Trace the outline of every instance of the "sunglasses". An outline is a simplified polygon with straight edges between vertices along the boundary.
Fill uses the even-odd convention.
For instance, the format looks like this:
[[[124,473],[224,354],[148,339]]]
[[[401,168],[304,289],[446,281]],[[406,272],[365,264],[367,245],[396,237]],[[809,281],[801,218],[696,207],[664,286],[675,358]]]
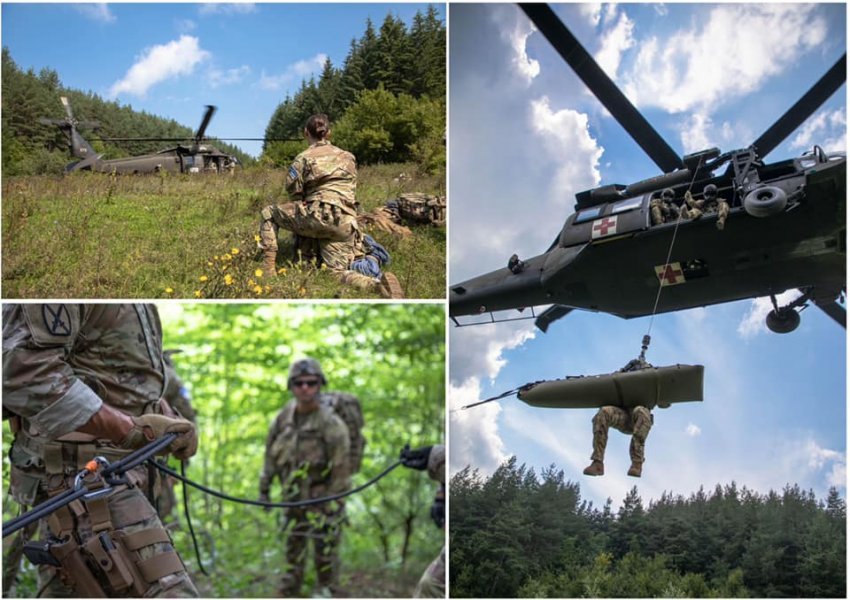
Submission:
[[[295,380],[292,382],[292,386],[297,388],[298,387],[315,387],[319,385],[319,380],[315,379],[310,380]]]

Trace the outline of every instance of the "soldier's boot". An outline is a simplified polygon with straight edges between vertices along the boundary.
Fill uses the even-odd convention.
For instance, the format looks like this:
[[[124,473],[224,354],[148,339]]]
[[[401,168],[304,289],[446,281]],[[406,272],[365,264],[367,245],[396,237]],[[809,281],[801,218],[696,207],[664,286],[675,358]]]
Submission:
[[[642,463],[638,461],[632,461],[631,467],[629,469],[626,475],[633,477],[637,477],[637,478],[641,477],[642,471]]]
[[[604,462],[597,460],[593,460],[589,466],[584,469],[583,474],[590,476],[600,476],[604,475]]]
[[[276,260],[277,258],[277,249],[265,249],[263,252],[263,265],[262,269],[265,276],[271,278],[276,276],[277,272]]]
[[[399,281],[394,274],[387,272],[382,272],[380,283],[379,291],[384,298],[397,299],[402,299],[405,297]]]

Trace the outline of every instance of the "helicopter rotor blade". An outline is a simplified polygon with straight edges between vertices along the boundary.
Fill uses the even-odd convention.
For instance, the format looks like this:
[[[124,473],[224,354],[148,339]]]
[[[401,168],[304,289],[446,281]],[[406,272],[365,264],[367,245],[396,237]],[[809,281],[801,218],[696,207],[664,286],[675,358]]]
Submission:
[[[831,301],[833,302],[821,303],[823,304],[815,302],[815,305],[842,327],[846,329],[846,309],[841,306],[837,301]]]
[[[200,141],[204,136],[205,131],[212,117],[216,110],[216,107],[211,105],[207,105],[205,114],[199,127],[194,137],[196,143]]]
[[[555,304],[548,308],[539,315],[535,321],[535,326],[539,328],[543,333],[547,332],[548,328],[553,322],[562,318],[574,310],[572,307],[564,306],[566,305]]]
[[[67,97],[61,95],[60,100],[65,110],[69,123],[75,123],[75,121],[69,101]]]
[[[774,149],[798,127],[803,123],[836,91],[846,82],[846,52],[800,99],[753,143],[755,149],[759,157],[763,158]]]
[[[679,169],[684,166],[681,158],[649,123],[601,68],[547,4],[520,3],[519,6],[544,36],[584,83],[641,148],[655,163],[665,173]]]

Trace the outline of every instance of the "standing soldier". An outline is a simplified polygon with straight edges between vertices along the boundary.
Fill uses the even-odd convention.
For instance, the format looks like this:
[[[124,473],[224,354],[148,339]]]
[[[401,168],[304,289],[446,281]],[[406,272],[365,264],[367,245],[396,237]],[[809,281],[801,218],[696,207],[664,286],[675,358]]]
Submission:
[[[330,407],[321,402],[320,389],[327,381],[317,360],[306,358],[291,364],[287,387],[294,396],[279,413],[270,428],[267,439],[264,468],[260,480],[260,500],[268,502],[271,484],[276,476],[281,480],[283,502],[290,502],[318,498],[345,492],[350,488],[350,440],[347,426]],[[344,516],[344,504],[341,499],[327,503],[300,508],[287,509],[284,531],[288,530],[286,556],[287,562],[279,591],[283,597],[298,596],[303,581],[308,539],[313,538],[315,564],[320,595],[331,596],[337,582],[337,556]]]
[[[431,516],[437,526],[442,530],[445,524],[445,445],[435,445],[411,450],[407,447],[402,451],[400,459],[404,466],[418,470],[427,470],[431,479],[440,483],[431,508]],[[422,576],[414,592],[414,598],[445,598],[445,545],[444,545],[439,556],[431,562]]]
[[[161,326],[155,306],[138,304],[27,304],[3,306],[3,407],[11,413],[15,438],[10,450],[12,495],[18,503],[30,507],[73,487],[76,474],[97,455],[114,462],[170,432],[179,434],[168,448],[175,457],[186,460],[197,450],[197,436],[193,424],[175,414],[161,399],[165,382]],[[54,560],[38,565],[41,588],[50,596],[115,597],[119,596],[174,597],[196,597],[198,593],[149,499],[142,492],[149,489],[147,468],[140,466],[125,473],[127,483],[114,486],[112,494],[60,507],[41,523],[41,538]],[[47,563],[59,561],[60,568]]]
[[[384,249],[376,244],[382,252],[372,252],[372,248],[358,228],[355,195],[357,174],[355,157],[350,153],[332,145],[329,140],[330,125],[326,114],[316,114],[309,118],[304,129],[304,134],[310,146],[298,155],[288,169],[286,177],[286,189],[293,202],[269,206],[261,210],[260,245],[264,255],[263,269],[268,276],[276,276],[276,260],[278,249],[277,231],[281,227],[294,233],[297,237],[317,240],[319,255],[323,263],[336,274],[343,283],[390,298],[404,298],[398,280],[390,273],[382,272],[381,267],[389,258]]]

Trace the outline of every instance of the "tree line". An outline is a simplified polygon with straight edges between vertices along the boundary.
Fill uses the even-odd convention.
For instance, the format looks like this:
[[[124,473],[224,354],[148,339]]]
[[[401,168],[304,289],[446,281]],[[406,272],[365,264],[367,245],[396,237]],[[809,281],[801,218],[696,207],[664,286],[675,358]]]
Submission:
[[[795,485],[763,494],[732,483],[707,492],[702,488],[686,497],[668,492],[645,506],[635,486],[627,495],[618,511],[613,512],[611,498],[600,510],[581,498],[579,484],[565,480],[563,471],[551,466],[537,474],[511,457],[488,478],[467,467],[451,479],[450,589],[452,597],[846,597],[846,502],[833,487],[824,501]]]
[[[63,167],[74,160],[69,153],[67,137],[54,125],[40,122],[40,119],[65,119],[66,115],[60,100],[61,96],[68,96],[75,118],[81,121],[98,121],[99,127],[95,130],[81,128],[82,134],[105,159],[118,158],[156,152],[168,146],[168,142],[146,142],[142,141],[112,142],[100,141],[100,138],[134,137],[157,138],[181,138],[191,141],[195,131],[174,121],[133,109],[131,105],[122,105],[115,101],[107,101],[91,91],[84,92],[63,86],[58,73],[54,69],[44,68],[37,73],[32,69],[24,71],[15,63],[8,48],[2,49],[2,168],[5,175],[25,175],[62,172]],[[251,162],[252,158],[233,145],[215,141],[215,145],[222,151],[237,156],[243,164]],[[198,118],[200,123],[202,112],[199,106]]]
[[[445,167],[445,103],[446,83],[445,27],[432,5],[425,13],[416,12],[409,30],[402,20],[388,13],[377,32],[371,20],[367,20],[365,31],[360,38],[351,40],[349,53],[339,69],[327,58],[320,77],[303,81],[299,90],[279,104],[270,120],[265,133],[267,139],[299,137],[308,117],[315,113],[326,113],[332,121],[334,143],[354,153],[361,164],[415,161],[432,173]],[[288,164],[305,146],[300,142],[268,141],[264,146],[264,158],[275,164]]]

